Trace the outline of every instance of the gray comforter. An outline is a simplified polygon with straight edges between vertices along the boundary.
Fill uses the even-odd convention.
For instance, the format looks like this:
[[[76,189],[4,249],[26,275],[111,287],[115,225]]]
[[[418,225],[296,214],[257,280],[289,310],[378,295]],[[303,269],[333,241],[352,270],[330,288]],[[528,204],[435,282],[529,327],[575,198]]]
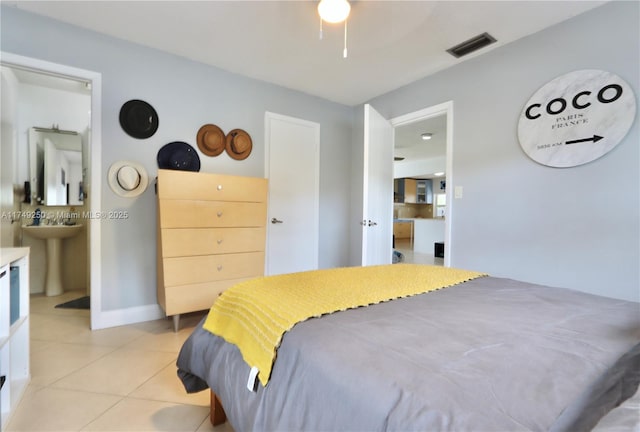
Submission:
[[[202,329],[200,324],[185,343],[177,360],[178,373],[189,393],[210,387],[219,397],[235,431],[372,431],[379,430],[416,431],[505,431],[590,430],[608,412],[635,393],[640,379],[640,304],[487,276],[443,290],[315,318],[298,324],[283,337],[269,383],[253,392],[246,389],[249,370],[236,347]],[[627,415],[621,422],[636,422]]]

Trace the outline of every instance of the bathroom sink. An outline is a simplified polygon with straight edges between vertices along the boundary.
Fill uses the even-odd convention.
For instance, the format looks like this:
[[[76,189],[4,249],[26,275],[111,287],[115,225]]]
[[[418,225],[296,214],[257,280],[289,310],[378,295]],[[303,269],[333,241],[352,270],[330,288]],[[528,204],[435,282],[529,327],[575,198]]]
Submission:
[[[27,226],[23,226],[23,230],[30,236],[40,239],[59,239],[71,237],[77,234],[81,230],[82,226],[80,223],[75,225],[49,225]]]
[[[46,240],[46,250],[47,266],[45,284],[45,293],[48,297],[63,294],[64,291],[62,283],[61,270],[61,257],[62,239],[74,236],[83,228],[81,224],[76,225],[51,225],[23,226],[22,228],[27,235],[36,238]]]

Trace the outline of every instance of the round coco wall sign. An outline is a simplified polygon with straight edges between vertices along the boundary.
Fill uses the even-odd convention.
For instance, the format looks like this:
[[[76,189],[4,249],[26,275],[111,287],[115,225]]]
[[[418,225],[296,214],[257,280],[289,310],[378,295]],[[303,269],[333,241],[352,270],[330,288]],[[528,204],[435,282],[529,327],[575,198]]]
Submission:
[[[546,84],[533,94],[521,112],[518,124],[518,136],[521,147],[530,158],[543,165],[554,167],[573,167],[593,161],[611,151],[624,137],[634,122],[636,110],[636,100],[632,89],[627,83],[615,74],[599,70],[579,70],[558,77]]]

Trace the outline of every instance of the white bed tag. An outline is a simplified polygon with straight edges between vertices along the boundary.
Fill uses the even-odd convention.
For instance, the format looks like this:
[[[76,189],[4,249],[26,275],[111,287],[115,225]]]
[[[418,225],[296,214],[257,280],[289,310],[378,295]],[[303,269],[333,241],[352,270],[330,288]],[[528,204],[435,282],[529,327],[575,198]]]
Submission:
[[[258,368],[254,366],[253,366],[250,371],[248,380],[247,385],[248,390],[254,392],[256,391],[257,383],[257,376],[259,372]]]

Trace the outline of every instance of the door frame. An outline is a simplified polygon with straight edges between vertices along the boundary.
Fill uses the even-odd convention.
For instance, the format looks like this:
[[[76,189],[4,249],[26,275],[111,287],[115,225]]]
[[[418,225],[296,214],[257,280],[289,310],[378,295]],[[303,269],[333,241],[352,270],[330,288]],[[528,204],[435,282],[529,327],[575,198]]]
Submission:
[[[453,117],[454,105],[452,100],[442,103],[389,119],[394,128],[435,117],[442,115],[446,115],[446,179],[447,185],[445,194],[446,198],[445,221],[445,243],[444,266],[451,267],[452,223],[453,209],[454,205],[452,192],[454,183],[453,160]]]
[[[0,64],[4,66],[24,69],[39,73],[87,82],[91,83],[91,128],[90,139],[87,147],[89,152],[90,180],[89,211],[91,215],[100,214],[101,200],[101,138],[102,134],[101,111],[102,102],[101,97],[101,83],[102,77],[101,73],[1,51],[0,56]],[[89,254],[90,300],[91,329],[104,328],[104,320],[101,305],[101,240],[100,219],[88,218],[87,253]]]
[[[267,111],[265,111],[265,136],[264,143],[265,147],[264,166],[264,172],[265,178],[269,179],[271,174],[270,164],[271,148],[270,135],[271,129],[270,120],[277,120],[284,121],[304,126],[313,128],[315,132],[316,148],[314,155],[315,159],[314,164],[314,173],[313,200],[313,219],[309,221],[310,231],[314,233],[311,248],[313,255],[314,269],[318,269],[319,263],[319,211],[320,207],[319,203],[320,195],[319,191],[320,187],[320,124],[316,122],[275,113]],[[267,219],[267,230],[265,250],[265,274],[268,274],[269,262],[270,227],[270,221]],[[268,197],[267,212],[268,216],[271,215],[271,201]],[[269,183],[268,187],[269,195],[272,189]]]

